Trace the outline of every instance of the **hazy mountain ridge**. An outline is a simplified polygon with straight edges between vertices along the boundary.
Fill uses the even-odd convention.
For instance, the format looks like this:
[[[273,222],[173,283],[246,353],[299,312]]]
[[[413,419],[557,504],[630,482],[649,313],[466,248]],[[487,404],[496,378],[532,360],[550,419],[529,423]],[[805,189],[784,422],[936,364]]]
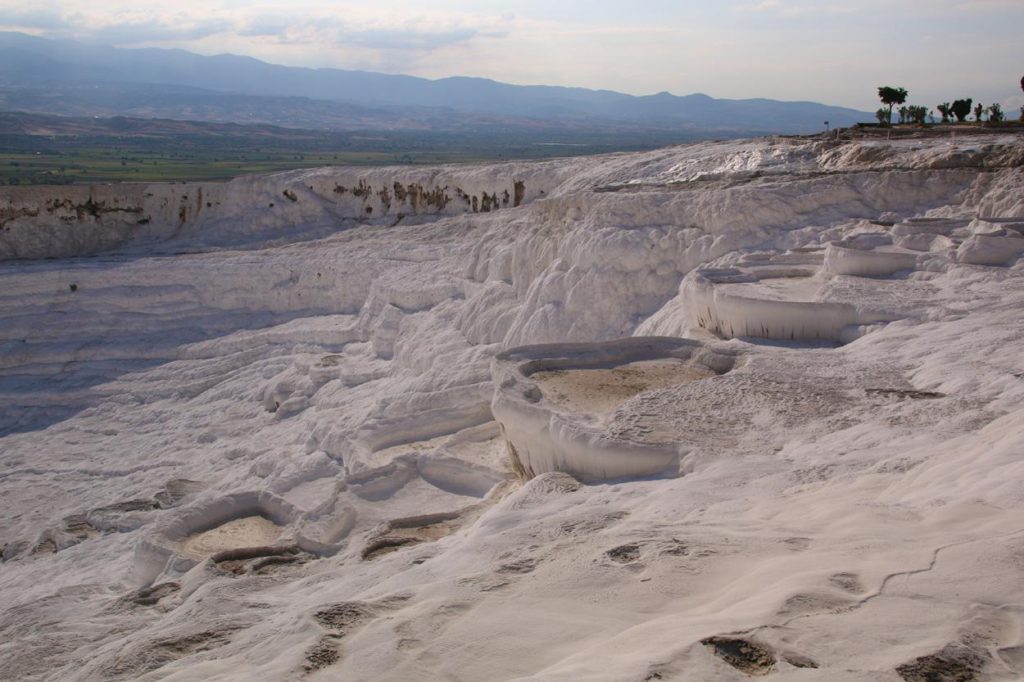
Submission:
[[[811,132],[823,128],[826,120],[833,125],[845,125],[870,118],[868,113],[810,102],[784,102],[762,99],[736,100],[715,99],[703,94],[676,96],[666,93],[638,97],[610,91],[554,86],[518,86],[481,78],[459,77],[431,80],[409,76],[334,69],[313,69],[281,66],[231,54],[207,57],[180,50],[115,48],[44,39],[17,33],[0,33],[0,92],[29,88],[65,89],[89,86],[131,90],[144,85],[176,88],[164,96],[177,100],[153,112],[154,116],[178,117],[173,110],[193,100],[221,96],[271,98],[308,98],[292,113],[275,119],[259,118],[259,122],[307,126],[317,118],[308,111],[316,108],[332,110],[322,102],[359,107],[345,116],[327,116],[333,129],[369,127],[412,125],[401,114],[458,122],[467,114],[498,117],[520,126],[542,122],[566,124],[582,121],[628,124],[635,127],[672,127],[755,132]],[[267,103],[236,101],[235,112],[212,120],[253,121],[245,115],[245,108],[259,109]],[[73,114],[86,115],[93,113],[144,115],[138,110],[112,110],[110,106],[98,113],[81,106]]]

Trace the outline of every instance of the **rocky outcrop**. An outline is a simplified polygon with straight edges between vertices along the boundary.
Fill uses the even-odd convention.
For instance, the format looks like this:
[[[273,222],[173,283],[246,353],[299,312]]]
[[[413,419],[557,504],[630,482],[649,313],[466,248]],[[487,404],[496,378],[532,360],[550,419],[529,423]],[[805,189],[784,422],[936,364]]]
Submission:
[[[435,169],[384,168],[361,171],[349,168],[327,168],[239,178],[226,183],[137,183],[0,188],[0,260],[85,256],[121,248],[161,248],[160,244],[188,242],[188,247],[234,245],[307,235],[310,239],[364,223],[391,225],[407,219],[500,211],[526,204],[550,191],[563,173],[551,164],[506,164]]]

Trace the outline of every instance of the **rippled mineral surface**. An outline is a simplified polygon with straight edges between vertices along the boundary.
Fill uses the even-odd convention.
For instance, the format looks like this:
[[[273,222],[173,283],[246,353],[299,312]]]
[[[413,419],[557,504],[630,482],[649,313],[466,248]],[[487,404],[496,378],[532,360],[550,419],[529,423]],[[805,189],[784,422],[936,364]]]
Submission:
[[[0,198],[0,678],[16,680],[475,680],[828,679],[859,680],[1020,679],[1024,673],[1024,145],[1016,135],[844,142],[778,138],[707,143],[643,153],[485,166],[297,171],[221,183],[1,189]]]

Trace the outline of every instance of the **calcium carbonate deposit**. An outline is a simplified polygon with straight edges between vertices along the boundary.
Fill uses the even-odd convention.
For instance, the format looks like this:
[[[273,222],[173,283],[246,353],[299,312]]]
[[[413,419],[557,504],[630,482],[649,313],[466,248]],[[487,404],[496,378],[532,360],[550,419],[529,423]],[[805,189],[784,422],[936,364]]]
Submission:
[[[844,142],[802,139],[711,142],[650,152],[528,163],[430,168],[316,169],[212,183],[4,189],[0,202],[0,678],[15,680],[740,680],[762,675],[795,680],[1012,680],[1024,678],[1024,146],[1020,135],[983,135]]]

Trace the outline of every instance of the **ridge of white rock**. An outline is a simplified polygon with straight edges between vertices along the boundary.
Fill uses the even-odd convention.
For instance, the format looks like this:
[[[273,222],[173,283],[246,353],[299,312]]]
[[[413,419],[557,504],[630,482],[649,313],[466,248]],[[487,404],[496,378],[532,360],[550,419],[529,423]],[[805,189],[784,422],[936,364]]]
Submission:
[[[298,171],[219,184],[4,189],[0,196],[0,446],[0,671],[14,679],[339,679],[729,680],[771,671],[778,679],[920,679],[942,670],[986,680],[1024,676],[1024,590],[1018,576],[1024,537],[1024,315],[1024,143],[1014,134],[842,143],[779,138],[708,143],[635,154],[486,166]]]
[[[469,213],[484,213],[517,207],[541,197],[563,177],[564,169],[553,163],[511,164],[477,167],[470,171],[458,166],[431,168],[390,167],[358,170],[344,167],[295,171],[244,177],[226,182],[141,183],[78,185],[56,187],[5,187],[0,194],[0,260],[90,255],[115,248],[151,249],[170,242],[191,250],[215,246],[279,243],[320,236],[363,223],[388,224]]]

